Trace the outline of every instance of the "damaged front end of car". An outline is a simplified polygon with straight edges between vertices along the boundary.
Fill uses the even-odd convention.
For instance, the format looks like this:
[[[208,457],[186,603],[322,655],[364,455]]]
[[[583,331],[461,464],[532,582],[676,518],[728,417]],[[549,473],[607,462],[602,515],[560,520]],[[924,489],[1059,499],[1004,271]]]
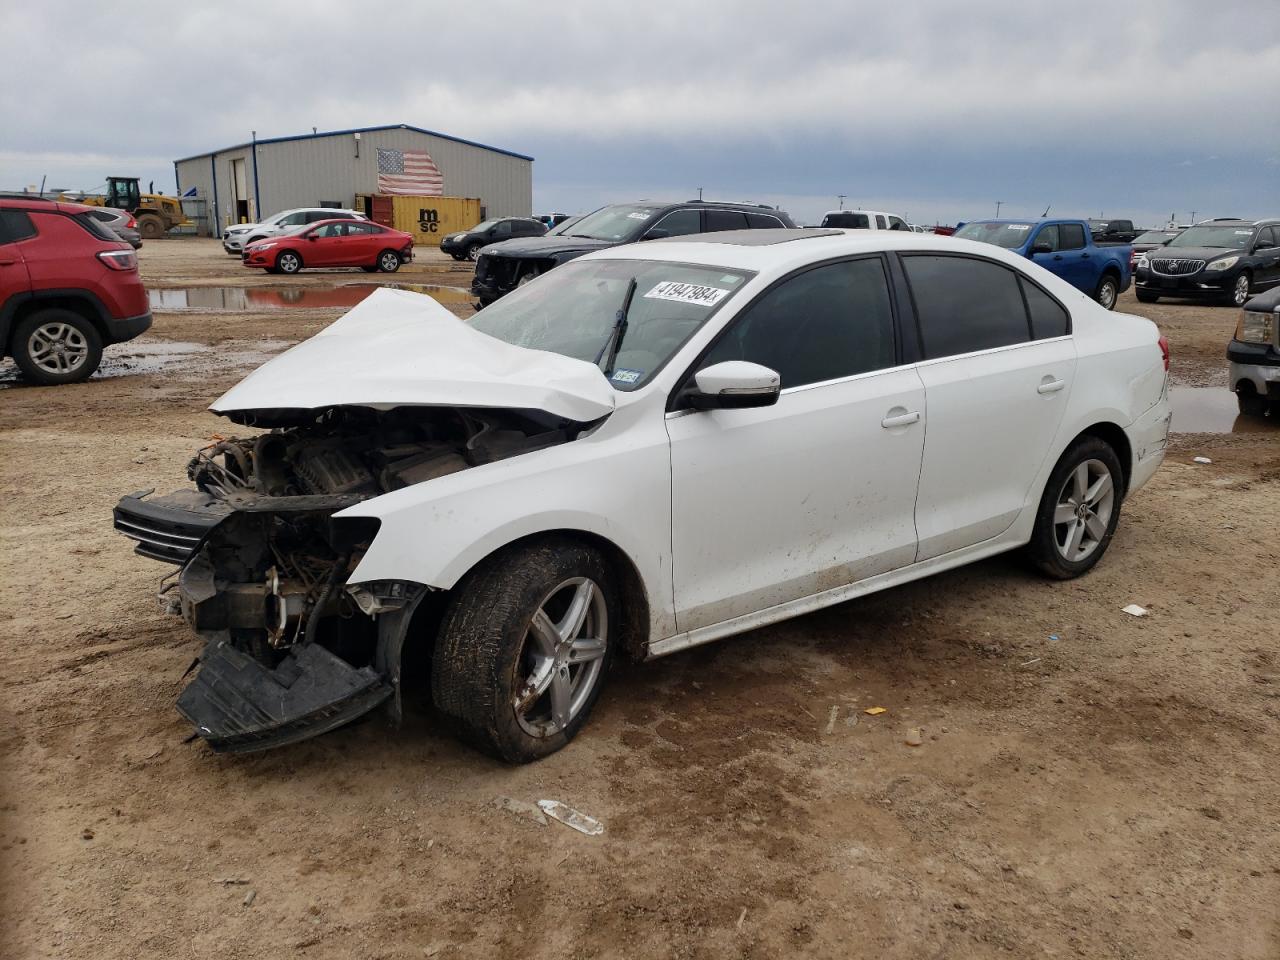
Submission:
[[[414,610],[430,588],[407,581],[347,582],[378,530],[377,518],[334,516],[347,507],[400,489],[573,439],[583,426],[535,412],[424,407],[381,411],[352,406],[322,411],[276,410],[236,414],[238,423],[273,428],[250,438],[220,439],[198,452],[187,467],[194,488],[155,498],[144,492],[123,497],[113,513],[117,530],[135,541],[138,554],[181,565],[177,578],[161,595],[162,604],[182,617],[205,642],[198,673],[178,698],[177,708],[216,751],[245,752],[287,744],[338,727],[397,695],[400,651]]]

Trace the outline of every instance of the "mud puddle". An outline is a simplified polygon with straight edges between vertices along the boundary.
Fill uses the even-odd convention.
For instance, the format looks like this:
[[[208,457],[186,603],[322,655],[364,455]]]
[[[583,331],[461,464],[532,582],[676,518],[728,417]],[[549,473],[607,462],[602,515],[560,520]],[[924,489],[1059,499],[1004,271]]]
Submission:
[[[1228,389],[1209,387],[1175,387],[1170,388],[1172,414],[1171,433],[1280,433],[1280,418],[1245,416],[1239,413],[1235,394]]]
[[[151,310],[178,311],[188,310],[204,312],[268,311],[290,309],[350,308],[358,304],[376,290],[384,287],[425,294],[444,304],[470,304],[475,300],[469,290],[459,287],[428,284],[396,283],[349,283],[331,286],[313,287],[273,286],[248,287],[226,286],[161,288],[148,290]]]
[[[100,368],[89,379],[93,381],[131,376],[200,374],[231,369],[251,370],[295,344],[291,341],[266,339],[262,340],[232,340],[216,346],[192,342],[170,341],[132,341],[125,344],[105,348]],[[26,385],[16,365],[10,361],[0,366],[0,389]]]

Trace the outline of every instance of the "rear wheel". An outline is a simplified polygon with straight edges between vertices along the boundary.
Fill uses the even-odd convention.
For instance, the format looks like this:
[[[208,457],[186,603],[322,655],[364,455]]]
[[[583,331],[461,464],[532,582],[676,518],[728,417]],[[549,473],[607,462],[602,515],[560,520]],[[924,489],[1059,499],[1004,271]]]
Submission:
[[[1150,293],[1141,290],[1137,290],[1136,293],[1137,300],[1142,303],[1154,303],[1158,302],[1160,298],[1159,295]]]
[[[400,256],[396,251],[390,250],[384,250],[378,255],[377,262],[377,269],[383,272],[390,273],[396,272],[400,267],[402,262]]]
[[[1114,310],[1119,294],[1119,284],[1117,278],[1112,274],[1105,274],[1100,281],[1095,292],[1095,300],[1107,310]]]
[[[101,337],[90,321],[72,311],[61,309],[48,309],[34,313],[18,323],[13,333],[13,357],[25,378],[36,384],[55,385],[84,381],[99,367],[102,354]]]
[[[1123,475],[1119,459],[1111,446],[1099,437],[1086,436],[1078,441],[1062,456],[1050,477],[1042,497],[1027,553],[1032,562],[1046,575],[1059,579],[1068,579],[1083,575],[1099,561],[1110,543],[1120,515]]]
[[[1249,298],[1251,285],[1251,274],[1247,270],[1241,272],[1234,282],[1230,297],[1232,304],[1238,307],[1242,307]]]
[[[461,736],[477,747],[508,762],[528,762],[553,753],[571,741],[585,723],[603,685],[614,646],[610,625],[620,623],[610,569],[598,551],[569,540],[548,540],[514,547],[490,558],[467,577],[445,615],[433,654],[432,691],[435,707],[451,719]]]
[[[300,256],[296,253],[290,250],[286,250],[279,253],[277,256],[275,265],[278,272],[286,274],[295,274],[302,268],[303,264]]]
[[[152,214],[137,215],[138,231],[145,240],[152,240],[162,238],[166,232],[163,220],[159,216]]]
[[[1251,388],[1246,389],[1240,388],[1236,389],[1239,413],[1246,416],[1257,417],[1264,417],[1272,405],[1267,396],[1261,395]]]

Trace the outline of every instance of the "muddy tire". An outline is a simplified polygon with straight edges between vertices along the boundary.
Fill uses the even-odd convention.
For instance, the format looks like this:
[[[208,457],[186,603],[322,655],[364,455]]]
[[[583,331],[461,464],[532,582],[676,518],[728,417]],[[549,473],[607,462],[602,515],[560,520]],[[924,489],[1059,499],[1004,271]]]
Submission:
[[[12,354],[25,379],[32,383],[43,385],[59,385],[84,381],[99,367],[102,355],[101,337],[91,322],[73,311],[55,308],[37,311],[19,322],[13,330]]]
[[[275,267],[277,272],[287,274],[294,274],[300,271],[303,267],[303,263],[300,255],[290,250],[280,251],[276,258]]]
[[[1027,557],[1043,574],[1056,579],[1070,579],[1086,573],[1100,560],[1110,543],[1119,518],[1122,499],[1123,473],[1119,459],[1111,446],[1100,438],[1087,436],[1079,440],[1063,454],[1049,479],[1040,502],[1031,539],[1026,548]]]
[[[1119,294],[1119,282],[1115,274],[1107,273],[1099,281],[1094,297],[1095,301],[1108,310],[1114,310]]]
[[[163,220],[158,216],[151,214],[144,214],[137,217],[138,231],[144,240],[153,240],[163,238],[166,232]]]
[[[599,695],[617,642],[611,627],[621,623],[610,568],[598,551],[568,539],[546,539],[512,547],[489,558],[464,578],[445,613],[433,654],[431,685],[434,704],[464,741],[508,763],[523,763],[542,758],[566,746],[583,727]]]
[[[384,250],[377,256],[376,266],[377,270],[386,273],[393,273],[397,272],[401,265],[402,261],[400,256],[395,250]]]
[[[1273,406],[1268,397],[1251,390],[1238,390],[1236,392],[1239,413],[1244,416],[1257,417],[1264,417],[1268,413],[1268,409]],[[1280,403],[1274,406],[1280,407]]]
[[[1152,304],[1158,302],[1161,296],[1140,290],[1135,292],[1137,300],[1142,303]]]

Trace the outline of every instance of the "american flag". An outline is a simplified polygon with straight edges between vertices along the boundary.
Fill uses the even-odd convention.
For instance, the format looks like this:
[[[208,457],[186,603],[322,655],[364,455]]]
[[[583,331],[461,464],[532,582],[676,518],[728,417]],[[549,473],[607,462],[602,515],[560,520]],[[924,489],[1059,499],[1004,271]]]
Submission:
[[[424,151],[404,151],[393,149],[377,148],[378,177],[377,189],[380,194],[443,196],[443,176],[430,155]]]

